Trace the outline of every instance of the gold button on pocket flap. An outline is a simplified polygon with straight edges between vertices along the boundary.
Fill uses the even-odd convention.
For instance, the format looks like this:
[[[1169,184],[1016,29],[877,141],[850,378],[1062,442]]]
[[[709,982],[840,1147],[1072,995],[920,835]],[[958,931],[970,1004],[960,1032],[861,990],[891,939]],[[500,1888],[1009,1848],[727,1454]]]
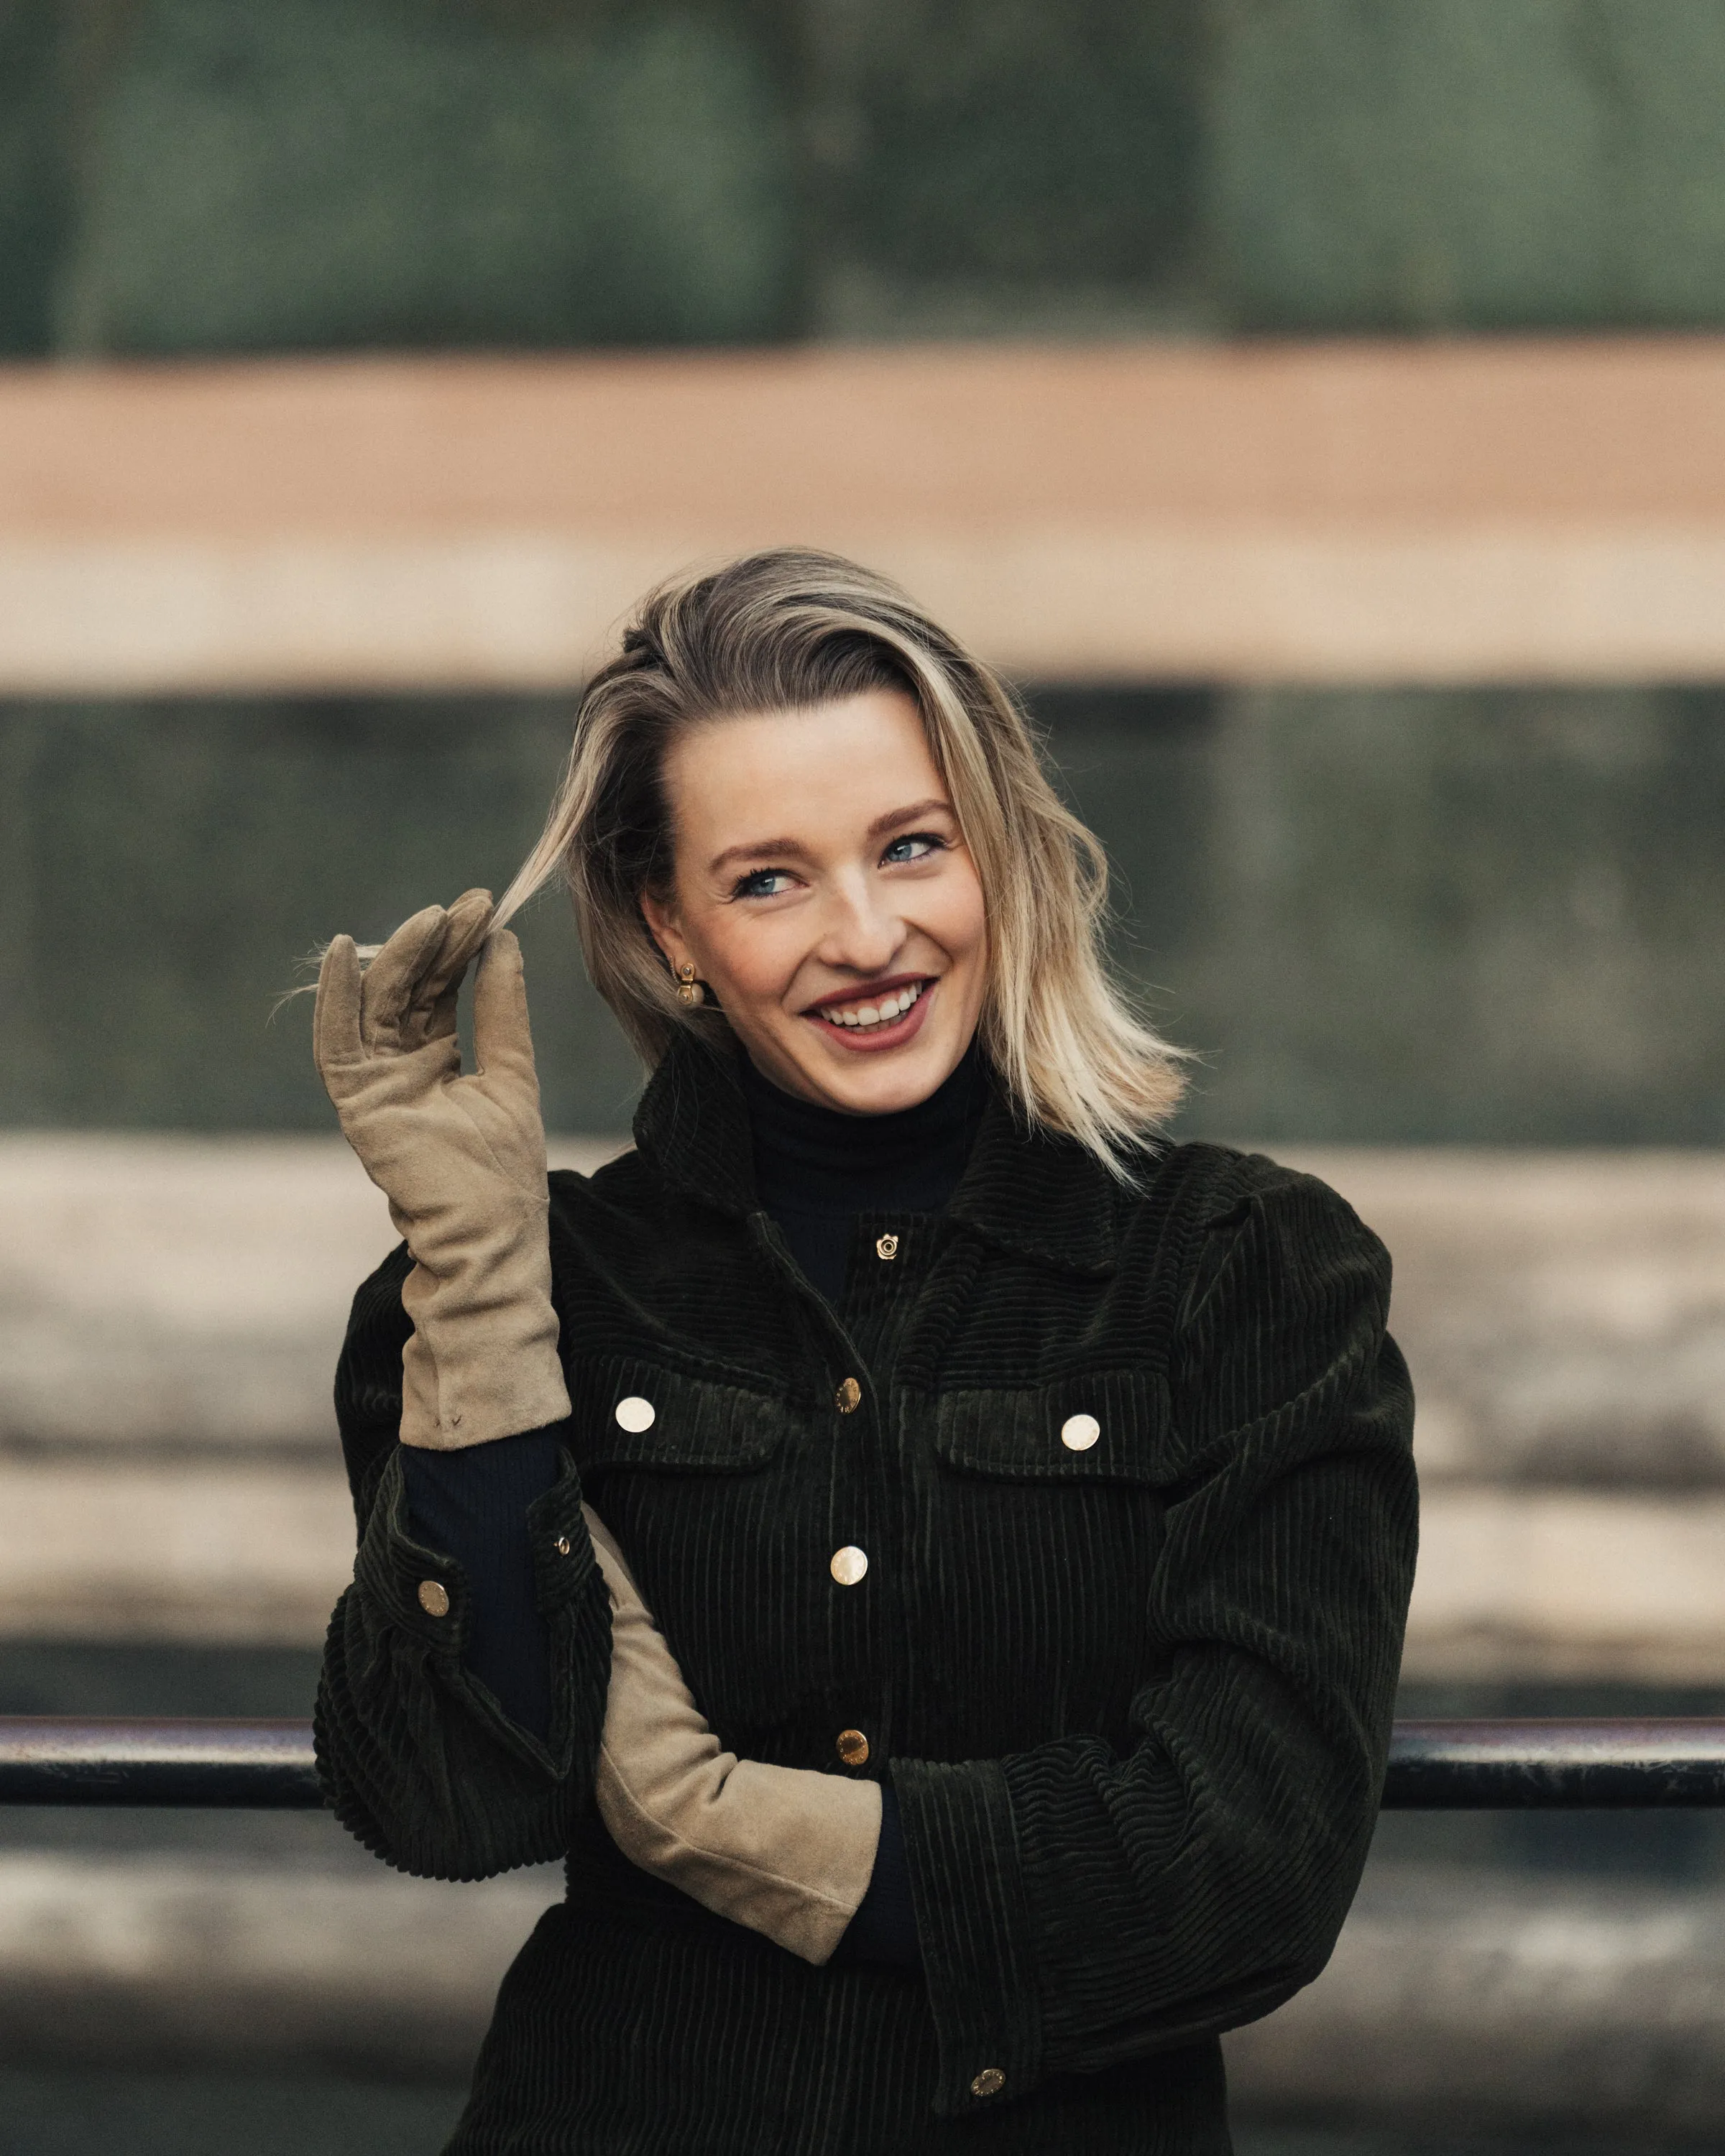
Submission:
[[[1060,1442],[1070,1450],[1076,1452],[1087,1451],[1097,1443],[1101,1435],[1101,1426],[1096,1418],[1088,1413],[1079,1413],[1066,1418],[1060,1430]]]
[[[997,2067],[990,2066],[983,2069],[976,2075],[970,2084],[972,2093],[978,2097],[988,2097],[999,2092],[1004,2087],[1006,2076],[1004,2071]]]
[[[843,1587],[860,1584],[869,1569],[869,1559],[865,1552],[857,1546],[848,1544],[834,1553],[829,1563],[829,1569],[834,1580]]]
[[[900,1238],[896,1234],[888,1233],[881,1235],[876,1241],[875,1247],[878,1257],[884,1261],[891,1261],[896,1259],[900,1245]]]
[[[558,1555],[567,1557],[571,1554],[572,1544],[568,1536],[560,1536],[555,1540],[554,1548]]]
[[[866,1763],[870,1755],[870,1746],[865,1733],[855,1729],[847,1729],[840,1732],[835,1741],[835,1748],[840,1762],[847,1768],[860,1768]]]
[[[583,1476],[609,1469],[740,1472],[763,1466],[781,1450],[791,1430],[806,1421],[806,1402],[800,1416],[788,1397],[738,1387],[716,1377],[655,1368],[643,1360],[619,1358],[586,1365],[577,1358],[568,1371],[572,1409],[570,1448]],[[819,1378],[829,1399],[842,1368]]]
[[[838,1411],[845,1415],[851,1413],[860,1405],[862,1397],[862,1390],[860,1383],[855,1377],[847,1376],[838,1387],[835,1397],[835,1403]]]
[[[440,1583],[434,1579],[426,1579],[420,1583],[417,1590],[417,1599],[422,1609],[429,1615],[439,1619],[448,1614],[450,1605],[448,1592]]]

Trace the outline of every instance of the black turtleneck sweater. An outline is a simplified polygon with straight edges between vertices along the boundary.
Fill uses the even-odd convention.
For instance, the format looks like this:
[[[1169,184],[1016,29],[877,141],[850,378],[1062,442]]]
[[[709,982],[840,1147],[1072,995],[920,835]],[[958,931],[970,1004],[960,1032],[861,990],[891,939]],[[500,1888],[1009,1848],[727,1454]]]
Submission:
[[[744,1061],[742,1078],[752,1138],[756,1187],[762,1206],[777,1223],[803,1274],[836,1310],[845,1310],[859,1214],[933,1214],[945,1208],[963,1174],[986,1101],[986,1089],[975,1048],[927,1101],[902,1111],[875,1116],[845,1114],[788,1095]]]
[[[929,1099],[899,1113],[850,1116],[788,1095],[739,1059],[752,1133],[757,1193],[809,1281],[843,1317],[858,1316],[877,1385],[886,1388],[896,1332],[891,1305],[878,1291],[873,1242],[859,1230],[886,1216],[891,1229],[940,1213],[957,1188],[983,1112],[988,1086],[976,1045]],[[526,1509],[557,1480],[562,1430],[554,1427],[451,1453],[402,1448],[409,1510],[415,1533],[462,1564],[470,1584],[470,1622],[464,1659],[516,1722],[543,1738],[551,1721],[547,1635],[535,1604]],[[914,1963],[918,1958],[904,1845],[891,1783],[882,1781],[883,1828],[870,1887],[839,1949],[839,1958]]]

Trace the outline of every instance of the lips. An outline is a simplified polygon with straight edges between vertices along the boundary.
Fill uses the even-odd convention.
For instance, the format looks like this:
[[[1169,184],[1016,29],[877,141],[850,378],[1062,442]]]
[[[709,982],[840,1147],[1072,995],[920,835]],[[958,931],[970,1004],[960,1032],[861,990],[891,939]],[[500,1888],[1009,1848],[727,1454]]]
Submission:
[[[809,1009],[805,1014],[832,1046],[854,1054],[891,1050],[912,1040],[922,1029],[937,982],[932,977],[919,976],[886,983],[872,993],[832,998]]]

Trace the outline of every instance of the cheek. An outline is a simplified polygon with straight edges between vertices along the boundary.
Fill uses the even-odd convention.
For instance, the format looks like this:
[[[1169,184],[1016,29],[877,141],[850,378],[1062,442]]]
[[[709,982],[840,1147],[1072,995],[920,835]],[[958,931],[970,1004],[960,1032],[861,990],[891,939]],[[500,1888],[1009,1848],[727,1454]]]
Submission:
[[[944,879],[929,892],[930,903],[923,912],[922,924],[955,962],[982,957],[986,953],[986,914],[980,885],[973,870]]]
[[[704,940],[706,978],[729,991],[732,998],[776,999],[795,972],[803,953],[803,944],[787,920],[783,929],[773,917],[728,910],[709,922]]]

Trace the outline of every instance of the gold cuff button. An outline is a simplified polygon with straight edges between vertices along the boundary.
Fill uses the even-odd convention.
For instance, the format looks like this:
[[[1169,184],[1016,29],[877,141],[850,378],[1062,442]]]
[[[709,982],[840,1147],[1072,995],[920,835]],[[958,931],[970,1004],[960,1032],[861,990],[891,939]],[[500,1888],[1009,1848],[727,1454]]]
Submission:
[[[896,1259],[900,1245],[900,1239],[896,1234],[889,1233],[882,1235],[878,1239],[875,1246],[877,1255],[882,1261],[891,1261]]]
[[[447,1615],[450,1606],[449,1597],[444,1587],[434,1578],[420,1582],[417,1590],[417,1599],[422,1609],[429,1615],[438,1619]]]
[[[999,2092],[1004,2087],[1006,2076],[1000,2068],[989,2066],[978,2072],[970,2084],[972,2093],[978,2097],[987,2097]]]
[[[656,1411],[650,1402],[640,1396],[628,1396],[618,1402],[614,1410],[614,1419],[619,1426],[629,1434],[641,1434],[652,1427],[656,1419]]]
[[[830,1558],[829,1569],[835,1582],[842,1586],[850,1586],[860,1583],[867,1573],[869,1563],[867,1553],[855,1545],[840,1548]]]
[[[837,1754],[841,1763],[847,1768],[859,1768],[865,1764],[870,1756],[870,1744],[865,1733],[856,1729],[847,1729],[840,1732],[834,1743]]]
[[[1067,1419],[1061,1427],[1060,1434],[1062,1445],[1074,1452],[1088,1450],[1096,1445],[1101,1435],[1100,1424],[1093,1415],[1081,1413]]]
[[[847,1414],[852,1412],[860,1404],[863,1392],[858,1380],[853,1377],[846,1377],[838,1387],[835,1397],[835,1404],[839,1413]]]
[[[559,1555],[567,1557],[571,1554],[572,1545],[569,1538],[566,1536],[559,1536],[556,1540],[554,1547]]]

